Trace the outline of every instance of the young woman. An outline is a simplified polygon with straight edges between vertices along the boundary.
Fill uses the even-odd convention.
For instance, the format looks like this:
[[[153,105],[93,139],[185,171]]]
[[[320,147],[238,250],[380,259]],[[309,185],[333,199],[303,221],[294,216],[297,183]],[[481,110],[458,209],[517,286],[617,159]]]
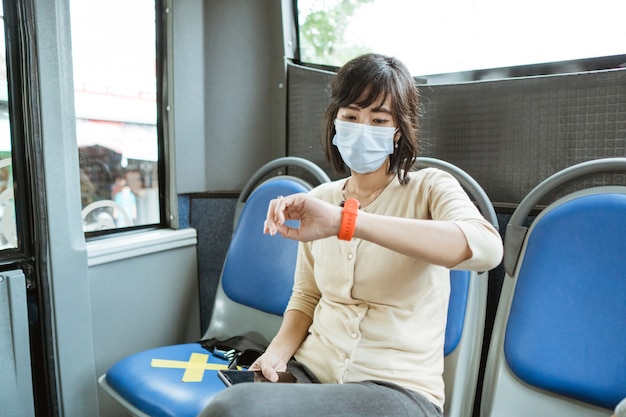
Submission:
[[[296,370],[313,384],[239,384],[219,394],[201,415],[206,416],[441,416],[444,401],[443,368],[443,348],[450,286],[448,269],[490,270],[499,264],[503,250],[499,234],[482,216],[455,179],[445,172],[432,168],[409,172],[418,154],[418,90],[407,68],[395,58],[369,53],[354,59],[341,68],[331,83],[331,103],[325,113],[326,128],[324,146],[327,157],[339,172],[351,171],[348,178],[321,185],[307,194],[278,197],[270,203],[263,233],[300,240],[293,292],[279,331],[264,353],[249,369],[261,371],[271,381],[277,381],[279,371]],[[300,220],[300,228],[289,228],[284,222],[289,219]]]

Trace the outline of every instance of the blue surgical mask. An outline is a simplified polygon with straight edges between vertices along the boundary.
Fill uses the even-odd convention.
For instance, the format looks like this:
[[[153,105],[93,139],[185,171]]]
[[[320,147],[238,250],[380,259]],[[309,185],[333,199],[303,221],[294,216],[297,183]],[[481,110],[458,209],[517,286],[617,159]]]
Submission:
[[[336,135],[333,138],[332,142],[338,149],[343,160],[350,169],[358,173],[363,174],[372,172],[380,168],[385,161],[388,155],[393,153],[394,147],[394,136],[396,131],[396,127],[386,127],[374,126],[358,123],[347,122],[336,119],[335,124]]]

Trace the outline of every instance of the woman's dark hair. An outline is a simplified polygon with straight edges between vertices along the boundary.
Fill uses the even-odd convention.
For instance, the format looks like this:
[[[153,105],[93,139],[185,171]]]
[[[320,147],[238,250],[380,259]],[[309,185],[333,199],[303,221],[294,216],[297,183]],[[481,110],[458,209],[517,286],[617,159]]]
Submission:
[[[414,163],[418,153],[419,106],[419,94],[415,81],[404,64],[395,58],[377,54],[366,54],[351,60],[341,67],[330,83],[330,96],[331,101],[324,114],[322,144],[326,157],[338,173],[346,173],[348,169],[337,148],[331,143],[335,133],[334,122],[340,108],[355,104],[363,108],[368,107],[378,100],[383,104],[387,97],[391,97],[393,119],[397,122],[400,135],[397,148],[390,156],[389,172],[396,173],[401,184],[408,182],[408,173]]]

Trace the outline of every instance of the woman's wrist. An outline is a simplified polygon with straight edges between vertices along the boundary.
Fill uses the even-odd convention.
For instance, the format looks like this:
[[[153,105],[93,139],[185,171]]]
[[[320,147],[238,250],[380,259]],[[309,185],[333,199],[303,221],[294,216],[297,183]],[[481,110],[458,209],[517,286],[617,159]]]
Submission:
[[[265,353],[273,356],[280,359],[286,364],[292,357],[294,352],[290,349],[286,348],[287,343],[282,343],[279,341],[274,340],[270,344],[265,351]]]

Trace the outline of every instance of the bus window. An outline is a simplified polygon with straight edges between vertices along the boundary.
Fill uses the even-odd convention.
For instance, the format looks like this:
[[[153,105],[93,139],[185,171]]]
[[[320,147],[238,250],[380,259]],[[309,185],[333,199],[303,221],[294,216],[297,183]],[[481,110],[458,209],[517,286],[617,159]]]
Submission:
[[[83,226],[85,233],[159,224],[161,219],[159,191],[159,140],[157,132],[156,27],[154,0],[70,0],[76,119],[76,129],[79,157]]]
[[[6,62],[6,53],[5,36],[4,31],[0,31],[0,144],[0,250],[18,248],[16,229],[15,205],[13,189],[12,161],[11,144],[11,134],[9,117],[8,94],[8,86]],[[0,15],[2,18],[2,27],[4,27],[4,14],[3,5],[0,1]]]
[[[569,0],[530,0],[526,2],[505,2],[498,0],[453,0],[444,2],[405,0],[297,0],[300,60],[305,63],[338,66],[365,52],[374,52],[396,56],[408,66],[414,76],[424,76],[538,65],[535,71],[545,71],[545,63],[560,63],[558,70],[543,73],[568,72],[601,68],[586,68],[579,61],[604,57],[596,65],[620,62],[618,58],[626,53],[623,42],[626,37],[626,29],[614,0],[597,0],[592,7],[573,7]],[[490,79],[511,76],[511,71],[489,71]]]

